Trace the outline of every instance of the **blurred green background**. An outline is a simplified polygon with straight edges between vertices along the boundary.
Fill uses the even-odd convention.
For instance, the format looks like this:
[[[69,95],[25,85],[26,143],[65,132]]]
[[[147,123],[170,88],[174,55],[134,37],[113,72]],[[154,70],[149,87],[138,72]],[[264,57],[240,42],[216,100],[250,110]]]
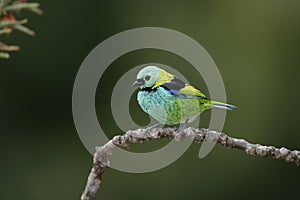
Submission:
[[[227,93],[228,101],[238,106],[239,110],[228,113],[224,131],[232,136],[247,139],[252,142],[300,150],[299,106],[300,94],[300,1],[265,0],[242,1],[238,0],[218,1],[124,1],[114,2],[89,0],[87,1],[41,1],[44,16],[39,16],[29,13],[20,13],[30,19],[29,26],[38,33],[34,38],[15,32],[4,41],[21,45],[22,51],[12,54],[11,60],[0,60],[1,88],[1,130],[0,199],[44,199],[79,199],[92,164],[92,157],[83,146],[76,131],[72,116],[72,88],[77,71],[85,57],[94,47],[107,38],[122,31],[133,28],[149,26],[163,27],[176,30],[188,35],[200,43],[208,52],[216,63],[222,75]],[[300,170],[293,164],[280,161],[249,156],[239,150],[225,149],[217,144],[209,155],[202,160],[197,157],[200,146],[194,144],[182,157],[171,165],[158,171],[144,174],[130,174],[108,169],[104,175],[104,180],[98,195],[99,199],[173,199],[261,199],[265,198],[280,199],[300,199]],[[122,133],[115,124],[109,110],[111,90],[118,78],[131,67],[144,63],[155,62],[173,66],[184,74],[191,73],[191,66],[185,61],[172,54],[161,51],[149,50],[141,50],[124,55],[113,63],[100,81],[97,93],[97,109],[99,117],[106,116],[100,123],[111,136]],[[132,101],[131,113],[137,113],[144,117],[136,121],[142,125],[149,119],[140,110],[135,101]],[[207,90],[201,78],[191,75],[190,82],[203,90],[207,95]],[[148,144],[133,146],[132,150],[141,151],[145,148],[154,148],[160,143],[152,142]],[[202,127],[208,126],[210,113],[206,112],[202,117]]]

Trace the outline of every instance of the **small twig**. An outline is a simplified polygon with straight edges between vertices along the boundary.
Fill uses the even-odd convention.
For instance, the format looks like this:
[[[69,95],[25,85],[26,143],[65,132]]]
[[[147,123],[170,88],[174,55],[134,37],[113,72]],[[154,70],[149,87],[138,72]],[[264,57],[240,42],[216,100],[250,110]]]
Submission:
[[[39,8],[32,8],[28,11],[30,11],[39,15],[42,15],[44,12]]]
[[[35,35],[35,32],[27,27],[20,24],[16,24],[14,27],[15,29],[20,31],[23,32],[28,35],[33,36]]]
[[[10,57],[10,55],[8,53],[4,52],[0,52],[0,58],[5,59],[9,59]]]
[[[0,29],[0,35],[6,34],[10,34],[12,32],[12,28],[11,28],[5,27],[7,28]]]
[[[6,7],[7,1],[5,0],[0,0],[0,17],[2,13],[5,9],[5,5]]]
[[[25,9],[29,10],[37,8],[39,8],[40,4],[38,3],[14,3],[8,6],[6,6],[5,11],[12,11],[27,10]]]
[[[94,155],[93,167],[89,175],[86,187],[81,197],[82,200],[91,200],[96,198],[96,194],[100,186],[102,180],[102,176],[105,170],[109,165],[108,157],[116,147],[127,147],[131,144],[147,141],[156,140],[166,138],[181,140],[187,137],[193,138],[195,143],[206,142],[216,142],[225,147],[238,149],[244,151],[248,154],[258,156],[284,160],[288,162],[294,162],[298,167],[300,164],[300,151],[296,150],[290,150],[284,147],[278,148],[271,146],[265,146],[258,144],[252,144],[243,139],[237,139],[216,131],[205,129],[191,128],[191,127],[184,130],[181,134],[176,132],[177,128],[164,128],[151,130],[149,135],[146,129],[138,129],[133,131],[129,130],[123,135],[116,136],[111,140],[102,146],[96,147],[96,151]]]
[[[15,45],[7,45],[3,43],[0,42],[0,51],[19,51],[20,49],[20,47]]]
[[[17,20],[1,21],[0,19],[0,28],[11,27],[15,27],[17,25],[21,25],[27,23],[28,21],[27,19],[23,19],[21,20]]]
[[[35,32],[23,24],[28,23],[28,19],[18,20],[15,18],[15,14],[25,10],[41,15],[43,14],[43,11],[38,7],[40,7],[40,3],[32,2],[29,3],[24,0],[0,0],[0,36],[4,35],[5,34],[9,34],[13,32],[13,30],[17,30],[22,32],[28,35],[33,36],[35,35]],[[2,51],[15,51],[19,50],[19,46],[9,46],[5,45],[7,46],[2,46]],[[0,52],[0,59],[2,58],[7,59],[11,56],[6,52]]]

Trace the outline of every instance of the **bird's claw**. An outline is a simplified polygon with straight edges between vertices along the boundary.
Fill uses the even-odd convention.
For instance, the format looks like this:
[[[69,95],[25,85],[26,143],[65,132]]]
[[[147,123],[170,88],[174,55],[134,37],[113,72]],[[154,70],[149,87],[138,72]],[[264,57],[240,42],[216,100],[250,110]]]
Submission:
[[[182,136],[183,134],[183,130],[184,132],[185,127],[181,126],[183,127],[179,127],[177,130],[177,132],[181,134]]]
[[[146,135],[149,136],[152,129],[156,128],[162,125],[162,123],[158,123],[158,124],[153,125],[147,128],[146,129]]]
[[[177,129],[177,131],[182,137],[184,135],[184,131],[187,125],[188,121],[188,118],[183,124],[182,126]]]

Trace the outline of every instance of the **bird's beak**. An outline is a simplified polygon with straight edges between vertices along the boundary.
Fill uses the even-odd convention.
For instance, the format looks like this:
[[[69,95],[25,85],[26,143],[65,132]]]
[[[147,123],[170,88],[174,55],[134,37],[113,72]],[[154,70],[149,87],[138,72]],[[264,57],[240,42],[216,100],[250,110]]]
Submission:
[[[144,80],[142,79],[138,79],[131,85],[134,86],[140,86],[144,84]]]

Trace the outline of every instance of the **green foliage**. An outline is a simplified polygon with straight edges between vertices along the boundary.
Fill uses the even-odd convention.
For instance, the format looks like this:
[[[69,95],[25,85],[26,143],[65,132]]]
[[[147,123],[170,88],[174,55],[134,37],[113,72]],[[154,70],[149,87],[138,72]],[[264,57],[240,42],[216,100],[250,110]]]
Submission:
[[[40,4],[38,3],[29,3],[25,1],[27,0],[0,0],[0,36],[5,35],[11,34],[13,30],[17,30],[22,32],[28,35],[33,36],[35,35],[35,32],[29,28],[24,25],[29,21],[25,18],[19,20],[15,18],[14,14],[19,12],[23,10],[27,10],[35,13],[41,15],[43,12],[39,8]],[[20,49],[20,47],[16,45],[8,45],[0,41],[0,59],[7,59],[11,56],[8,52],[21,50]]]

